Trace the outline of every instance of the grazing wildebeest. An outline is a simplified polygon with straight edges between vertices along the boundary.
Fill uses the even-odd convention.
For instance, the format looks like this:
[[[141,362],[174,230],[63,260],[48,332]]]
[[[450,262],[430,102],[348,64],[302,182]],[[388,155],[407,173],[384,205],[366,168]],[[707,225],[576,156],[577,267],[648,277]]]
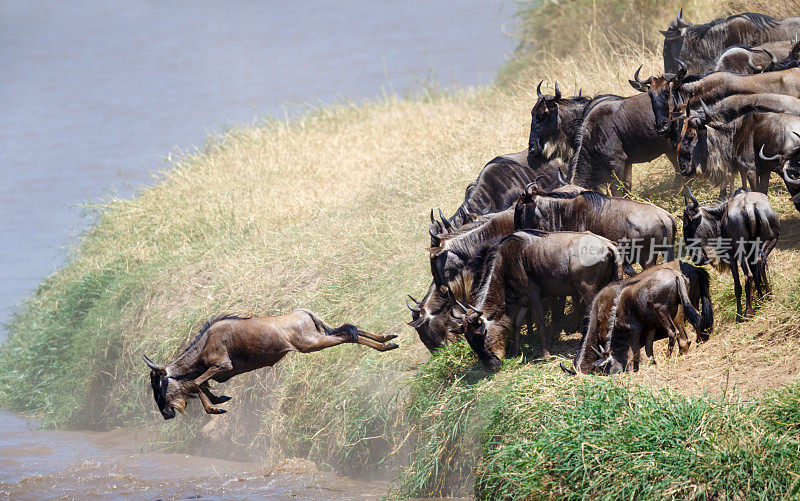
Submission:
[[[215,406],[230,400],[227,396],[216,396],[210,392],[208,381],[225,382],[237,375],[275,364],[288,353],[294,351],[308,353],[345,343],[363,344],[379,351],[387,351],[397,348],[396,343],[386,343],[395,338],[394,334],[378,335],[367,332],[349,324],[334,328],[325,323],[314,313],[305,309],[298,309],[288,314],[275,317],[242,317],[231,315],[223,315],[208,321],[180,355],[167,365],[158,365],[143,355],[144,360],[151,370],[150,377],[154,398],[164,419],[175,418],[175,409],[184,413],[188,398],[199,397],[206,412],[210,414],[222,414],[226,411]]]
[[[674,261],[648,269],[632,278],[610,284],[597,294],[593,303],[578,351],[574,360],[574,369],[562,368],[570,374],[603,371],[615,373],[638,370],[640,349],[643,344],[647,357],[653,358],[653,341],[668,337],[668,348],[670,355],[677,339],[681,355],[688,350],[689,344],[684,331],[683,320],[675,321],[680,307],[700,338],[713,326],[713,312],[709,291],[709,275],[703,268],[694,268],[691,264]],[[702,302],[703,314],[697,312],[697,303]],[[692,296],[692,289],[696,289],[700,297]]]
[[[729,199],[711,206],[701,206],[689,188],[688,193],[691,200],[687,205],[683,213],[684,237],[693,260],[697,265],[711,264],[720,270],[729,267],[732,275],[737,304],[737,322],[755,313],[752,303],[752,290],[754,283],[760,297],[769,293],[770,287],[767,272],[767,258],[777,242],[780,232],[779,218],[771,206],[766,195],[741,188]],[[741,299],[742,289],[740,284],[738,267],[742,268],[745,278],[746,310],[742,311]]]
[[[475,303],[463,308],[461,319],[465,337],[485,367],[491,370],[498,370],[505,355],[508,338],[512,337],[511,353],[518,354],[520,325],[528,309],[532,309],[535,323],[541,339],[543,358],[549,358],[549,333],[544,320],[544,304],[551,298],[578,294],[588,306],[601,288],[622,276],[621,261],[618,249],[610,240],[587,232],[547,232],[529,230],[516,232],[506,237],[485,260],[483,276]]]
[[[557,82],[555,84],[555,95],[545,95],[541,93],[541,81],[537,87],[538,100],[531,112],[531,122],[528,152],[529,160],[532,164],[534,158],[541,156],[548,158],[558,157],[567,163],[573,154],[573,141],[582,120],[584,106],[592,100],[588,97],[579,95],[568,98],[562,98]]]
[[[715,60],[726,48],[736,45],[757,45],[769,42],[793,40],[800,31],[800,18],[777,19],[766,15],[754,13],[743,13],[731,16],[725,19],[720,18],[701,25],[693,25],[682,19],[682,10],[666,30],[661,32],[665,38],[663,49],[664,71],[673,73],[679,71],[678,61],[685,61],[691,73],[701,73],[710,70]]]
[[[764,149],[770,152],[792,151],[800,144],[794,132],[800,132],[800,116],[793,114],[800,112],[800,100],[789,96],[764,94],[748,96],[737,95],[718,102],[715,110],[702,106],[703,112],[687,109],[688,115],[683,122],[677,149],[681,174],[690,177],[698,173],[709,179],[715,185],[724,187],[730,178],[738,173],[743,187],[749,185],[751,189],[766,193],[768,188],[770,173],[775,170],[786,180],[786,171],[778,171],[774,163],[762,153]]]
[[[611,183],[612,193],[617,193],[620,181],[628,191],[632,183],[632,164],[647,162],[666,154],[672,163],[677,164],[671,142],[656,132],[652,103],[647,95],[639,94],[630,97],[610,96],[598,97],[585,107],[584,116],[577,134],[575,152],[570,161],[570,174],[569,183],[579,185],[589,189],[596,189],[607,183]]]
[[[595,192],[585,191],[577,195],[537,192],[529,190],[519,198],[515,208],[514,225],[516,229],[532,228],[550,231],[588,231],[612,240],[620,245],[627,244],[623,257],[626,273],[635,274],[630,265],[638,262],[643,268],[655,265],[659,254],[663,254],[666,261],[672,260],[674,255],[673,249],[677,220],[666,211],[650,203],[609,197]]]
[[[407,306],[412,313],[412,321],[407,324],[416,330],[420,339],[429,351],[433,352],[445,344],[456,340],[456,336],[453,331],[458,328],[458,324],[451,318],[450,312],[453,306],[454,302],[449,296],[440,292],[436,285],[432,283],[428,291],[421,301],[417,301],[412,295],[408,297],[415,303],[413,307],[407,302]]]

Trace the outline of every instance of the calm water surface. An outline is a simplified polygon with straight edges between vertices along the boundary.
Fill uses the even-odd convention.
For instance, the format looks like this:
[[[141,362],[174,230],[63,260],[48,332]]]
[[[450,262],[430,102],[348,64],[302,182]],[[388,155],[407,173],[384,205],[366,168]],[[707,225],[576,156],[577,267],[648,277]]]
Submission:
[[[515,42],[503,33],[513,26],[514,1],[467,0],[423,1],[310,0],[301,2],[235,1],[46,2],[6,0],[0,3],[0,179],[0,320],[4,319],[37,284],[64,261],[65,248],[87,224],[79,218],[81,204],[114,195],[127,197],[150,180],[149,172],[162,169],[165,155],[202,145],[207,133],[264,116],[294,113],[308,105],[377,96],[383,91],[402,92],[431,77],[446,85],[488,84]],[[139,452],[146,439],[129,430],[106,433],[36,431],[36,424],[0,412],[0,496],[18,499],[67,498],[263,498],[368,498],[382,495],[386,484],[362,483],[320,472],[305,464],[291,464],[277,470],[264,470],[261,465]]]

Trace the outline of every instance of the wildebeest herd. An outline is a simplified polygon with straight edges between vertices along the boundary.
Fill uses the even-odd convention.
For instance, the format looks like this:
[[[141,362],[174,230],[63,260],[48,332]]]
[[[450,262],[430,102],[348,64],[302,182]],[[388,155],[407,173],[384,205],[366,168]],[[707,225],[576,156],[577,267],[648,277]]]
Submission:
[[[429,215],[431,285],[420,301],[410,296],[411,325],[431,352],[463,336],[486,368],[497,371],[505,355],[519,355],[521,330],[538,333],[543,358],[550,358],[550,339],[563,328],[568,297],[583,336],[571,367],[561,366],[568,373],[616,373],[638,369],[641,346],[652,360],[654,340],[667,338],[670,354],[676,342],[682,355],[690,345],[684,326],[685,319],[693,326],[698,343],[707,340],[714,323],[706,264],[732,272],[739,321],[754,315],[753,291],[762,298],[770,293],[767,260],[779,237],[780,223],[766,196],[771,174],[781,176],[797,210],[800,205],[800,18],[778,19],[748,12],[694,26],[679,14],[664,31],[664,74],[641,79],[641,67],[633,72],[630,85],[640,93],[627,97],[609,94],[564,96],[556,82],[553,95],[543,93],[538,83],[527,151],[494,157],[467,188],[463,203],[451,217]],[[374,335],[347,324],[333,329],[308,310],[298,310],[278,318],[219,317],[207,323],[177,359],[163,367],[146,358],[155,400],[165,420],[185,409],[187,398],[199,396],[207,413],[224,413],[216,406],[229,398],[211,394],[207,381],[225,381],[238,374],[277,363],[288,351],[310,352],[347,342],[364,344],[380,351],[395,350],[394,335]],[[653,160],[665,154],[674,165],[676,188],[683,187],[686,203],[683,213],[684,245],[678,245],[677,218],[656,205],[624,198],[633,185],[633,165]],[[688,185],[695,176],[720,188],[720,202],[701,206]],[[692,262],[676,260],[676,248],[683,248]],[[739,268],[744,277],[744,307]]]
[[[778,19],[760,14],[745,13],[699,25],[688,24],[679,13],[664,32],[664,75],[641,78],[641,67],[635,70],[629,84],[641,93],[626,97],[608,94],[565,97],[556,82],[552,96],[537,86],[538,100],[532,109],[528,151],[495,157],[468,188],[463,204],[450,219],[431,212],[430,237],[431,286],[420,301],[410,296],[411,323],[424,344],[433,351],[463,335],[486,368],[496,371],[506,355],[518,356],[522,326],[540,336],[542,357],[549,357],[550,336],[561,330],[568,295],[581,324],[582,337],[572,368],[561,365],[569,374],[632,371],[638,369],[641,346],[652,359],[654,339],[667,338],[670,353],[677,341],[681,355],[690,347],[683,321],[692,324],[699,343],[707,339],[714,322],[706,264],[731,271],[734,285],[739,322],[755,314],[753,293],[765,298],[770,292],[766,259],[779,239],[780,221],[766,197],[770,175],[781,176],[798,211],[800,204],[800,18]],[[621,198],[632,186],[634,164],[647,162],[665,154],[675,167],[676,188],[683,185],[686,204],[683,214],[683,245],[678,245],[675,216],[652,204]],[[720,202],[701,206],[688,185],[695,176],[720,188]],[[675,260],[677,244],[693,262]],[[730,189],[739,180],[742,187]]]

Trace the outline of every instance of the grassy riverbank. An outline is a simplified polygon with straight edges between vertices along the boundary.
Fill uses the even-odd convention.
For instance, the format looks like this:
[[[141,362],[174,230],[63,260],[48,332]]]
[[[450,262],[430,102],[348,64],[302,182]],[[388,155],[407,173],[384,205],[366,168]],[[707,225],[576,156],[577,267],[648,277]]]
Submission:
[[[429,283],[426,213],[435,206],[450,214],[460,203],[465,186],[493,156],[525,149],[536,83],[558,79],[563,89],[633,94],[626,80],[642,62],[645,76],[661,67],[658,30],[675,14],[677,3],[596,1],[549,3],[541,11],[523,8],[523,44],[492,88],[339,104],[288,123],[269,120],[210,138],[202,150],[171,161],[158,183],[129,200],[109,200],[95,206],[99,221],[76,245],[63,269],[46,280],[11,322],[9,343],[0,351],[0,399],[5,407],[40,418],[47,426],[103,428],[144,424],[159,434],[155,447],[270,459],[286,456],[306,457],[350,474],[396,476],[395,495],[408,496],[474,492],[484,498],[507,492],[514,497],[648,496],[771,497],[797,489],[800,472],[798,441],[800,386],[794,382],[800,363],[794,359],[800,334],[800,219],[776,181],[769,197],[782,216],[783,232],[771,269],[776,295],[750,323],[735,325],[731,279],[712,271],[718,325],[713,339],[675,362],[659,354],[659,365],[621,378],[565,378],[556,365],[507,361],[501,373],[487,377],[464,344],[452,346],[431,359],[409,326],[404,294],[421,295]],[[383,355],[352,346],[286,358],[277,368],[245,375],[225,385],[229,414],[209,419],[193,401],[188,414],[166,424],[154,411],[141,353],[166,362],[208,317],[220,312],[274,314],[301,306],[315,310],[331,323],[354,322],[368,330],[399,332],[401,349]],[[634,195],[654,201],[677,214],[683,199],[670,191],[671,168],[665,160],[635,167]],[[726,2],[685,5],[686,18],[704,19],[742,7]],[[573,352],[578,334],[565,332],[557,351],[566,356]],[[797,5],[749,5],[748,9],[784,14]],[[710,201],[714,190],[699,191]]]

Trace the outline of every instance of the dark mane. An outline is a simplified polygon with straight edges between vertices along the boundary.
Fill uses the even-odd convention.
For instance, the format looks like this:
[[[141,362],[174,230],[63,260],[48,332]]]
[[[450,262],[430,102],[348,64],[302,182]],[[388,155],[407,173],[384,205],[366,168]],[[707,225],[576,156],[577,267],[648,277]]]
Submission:
[[[524,233],[529,234],[533,236],[540,237],[547,237],[550,233],[549,231],[534,229],[519,229],[508,235],[502,238],[498,244],[498,246],[509,240],[519,239],[519,236],[516,236],[517,233]]]
[[[610,200],[609,196],[593,191],[584,191],[579,194],[589,203],[592,208],[594,212],[599,213],[605,205]]]
[[[732,21],[738,18],[743,18],[750,22],[754,27],[762,31],[769,29],[778,25],[780,21],[770,16],[757,13],[741,13],[725,18],[719,18],[704,24],[694,25],[687,28],[687,34],[698,39],[702,39],[709,35],[712,28]]]
[[[232,319],[248,319],[253,317],[251,316],[241,316],[233,314],[222,314],[207,320],[192,340],[181,352],[179,356],[184,354],[198,344],[212,325],[220,321]]]

